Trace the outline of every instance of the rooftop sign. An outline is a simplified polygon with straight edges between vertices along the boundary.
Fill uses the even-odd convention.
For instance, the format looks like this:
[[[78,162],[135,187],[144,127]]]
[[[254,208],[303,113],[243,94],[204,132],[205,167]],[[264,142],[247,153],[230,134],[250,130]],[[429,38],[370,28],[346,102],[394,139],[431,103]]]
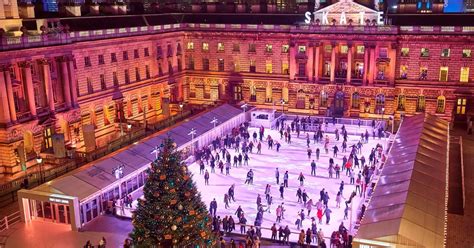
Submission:
[[[365,25],[369,22],[378,25],[384,25],[383,12],[379,12],[354,2],[351,0],[340,0],[339,2],[318,10],[315,10],[312,14],[309,10],[305,14],[305,23],[310,24],[313,22],[317,23],[321,25],[330,25],[334,24],[343,25]]]

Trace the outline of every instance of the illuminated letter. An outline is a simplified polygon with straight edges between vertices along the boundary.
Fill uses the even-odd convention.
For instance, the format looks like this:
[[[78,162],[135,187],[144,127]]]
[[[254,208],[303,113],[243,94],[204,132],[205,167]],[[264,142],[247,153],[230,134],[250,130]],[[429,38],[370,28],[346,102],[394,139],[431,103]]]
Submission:
[[[340,25],[344,25],[342,24],[346,25],[347,23],[346,19],[346,15],[345,12],[342,12],[341,14],[340,21]]]
[[[364,25],[365,23],[364,17],[365,13],[363,12],[359,12],[360,18],[360,25]]]
[[[311,14],[308,10],[306,13],[305,11],[305,22],[306,24],[310,24],[311,20]]]
[[[323,26],[325,24],[329,24],[328,17],[328,13],[330,12],[325,11],[327,12],[322,12],[322,22]]]
[[[379,12],[381,11],[377,12],[377,23],[378,25],[382,25],[384,24],[383,19],[383,12]]]

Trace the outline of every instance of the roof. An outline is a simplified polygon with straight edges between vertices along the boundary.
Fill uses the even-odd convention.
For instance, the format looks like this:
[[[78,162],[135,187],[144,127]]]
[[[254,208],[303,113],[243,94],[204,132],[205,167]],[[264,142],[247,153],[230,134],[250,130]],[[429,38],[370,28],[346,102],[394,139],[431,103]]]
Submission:
[[[192,128],[196,128],[197,136],[205,133],[213,128],[211,122],[214,117],[218,120],[217,126],[243,112],[241,110],[227,104],[224,104],[205,113],[194,118],[188,119],[164,132],[158,134],[132,145],[108,155],[101,159],[94,161],[63,176],[52,180],[33,189],[33,191],[37,191],[78,197],[79,201],[81,201],[113,184],[117,180],[112,171],[119,166],[123,164],[123,175],[124,177],[138,170],[142,170],[152,162],[155,155],[150,153],[154,147],[160,144],[163,139],[169,136],[179,147],[191,141],[191,137],[188,134]]]
[[[447,145],[448,129],[447,122],[431,115],[420,114],[416,116],[405,118],[398,133],[371,199],[357,234],[354,240],[372,240],[383,241],[394,244],[403,244],[416,247],[444,247],[444,233],[446,210],[445,206],[446,202]]]

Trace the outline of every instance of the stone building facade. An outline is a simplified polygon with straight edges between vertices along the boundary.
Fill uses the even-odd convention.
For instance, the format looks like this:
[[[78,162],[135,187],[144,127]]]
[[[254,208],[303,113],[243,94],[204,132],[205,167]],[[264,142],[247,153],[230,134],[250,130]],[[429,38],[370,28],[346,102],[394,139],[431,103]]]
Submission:
[[[219,102],[246,102],[252,105],[304,114],[364,118],[388,118],[427,112],[452,121],[465,119],[474,104],[472,83],[474,78],[472,54],[474,44],[472,27],[454,26],[411,26],[377,25],[369,19],[363,26],[351,21],[346,25],[338,25],[336,19],[329,25],[322,25],[316,20],[310,24],[284,25],[275,24],[205,23],[153,24],[153,17],[144,17],[149,25],[140,27],[112,28],[97,30],[67,30],[55,36],[45,33],[38,37],[24,35],[16,39],[1,36],[0,67],[0,175],[11,175],[21,171],[22,160],[31,161],[41,152],[51,149],[53,134],[64,134],[65,146],[85,150],[83,126],[93,127],[96,144],[105,144],[116,137],[125,123],[150,123],[166,117],[169,112],[169,103],[212,104]],[[346,1],[351,7],[357,3]]]

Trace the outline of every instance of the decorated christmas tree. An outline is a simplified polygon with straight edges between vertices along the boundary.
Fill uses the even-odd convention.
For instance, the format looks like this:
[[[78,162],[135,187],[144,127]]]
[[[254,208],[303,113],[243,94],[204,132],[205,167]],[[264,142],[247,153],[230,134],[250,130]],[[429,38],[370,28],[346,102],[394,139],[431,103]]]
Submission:
[[[143,189],[144,199],[139,199],[137,208],[133,217],[133,223],[134,229],[130,235],[136,247],[209,247],[216,241],[211,229],[212,220],[191,177],[186,165],[182,160],[181,152],[177,150],[174,142],[169,137],[163,141],[158,152],[158,157],[148,170],[148,179]]]

